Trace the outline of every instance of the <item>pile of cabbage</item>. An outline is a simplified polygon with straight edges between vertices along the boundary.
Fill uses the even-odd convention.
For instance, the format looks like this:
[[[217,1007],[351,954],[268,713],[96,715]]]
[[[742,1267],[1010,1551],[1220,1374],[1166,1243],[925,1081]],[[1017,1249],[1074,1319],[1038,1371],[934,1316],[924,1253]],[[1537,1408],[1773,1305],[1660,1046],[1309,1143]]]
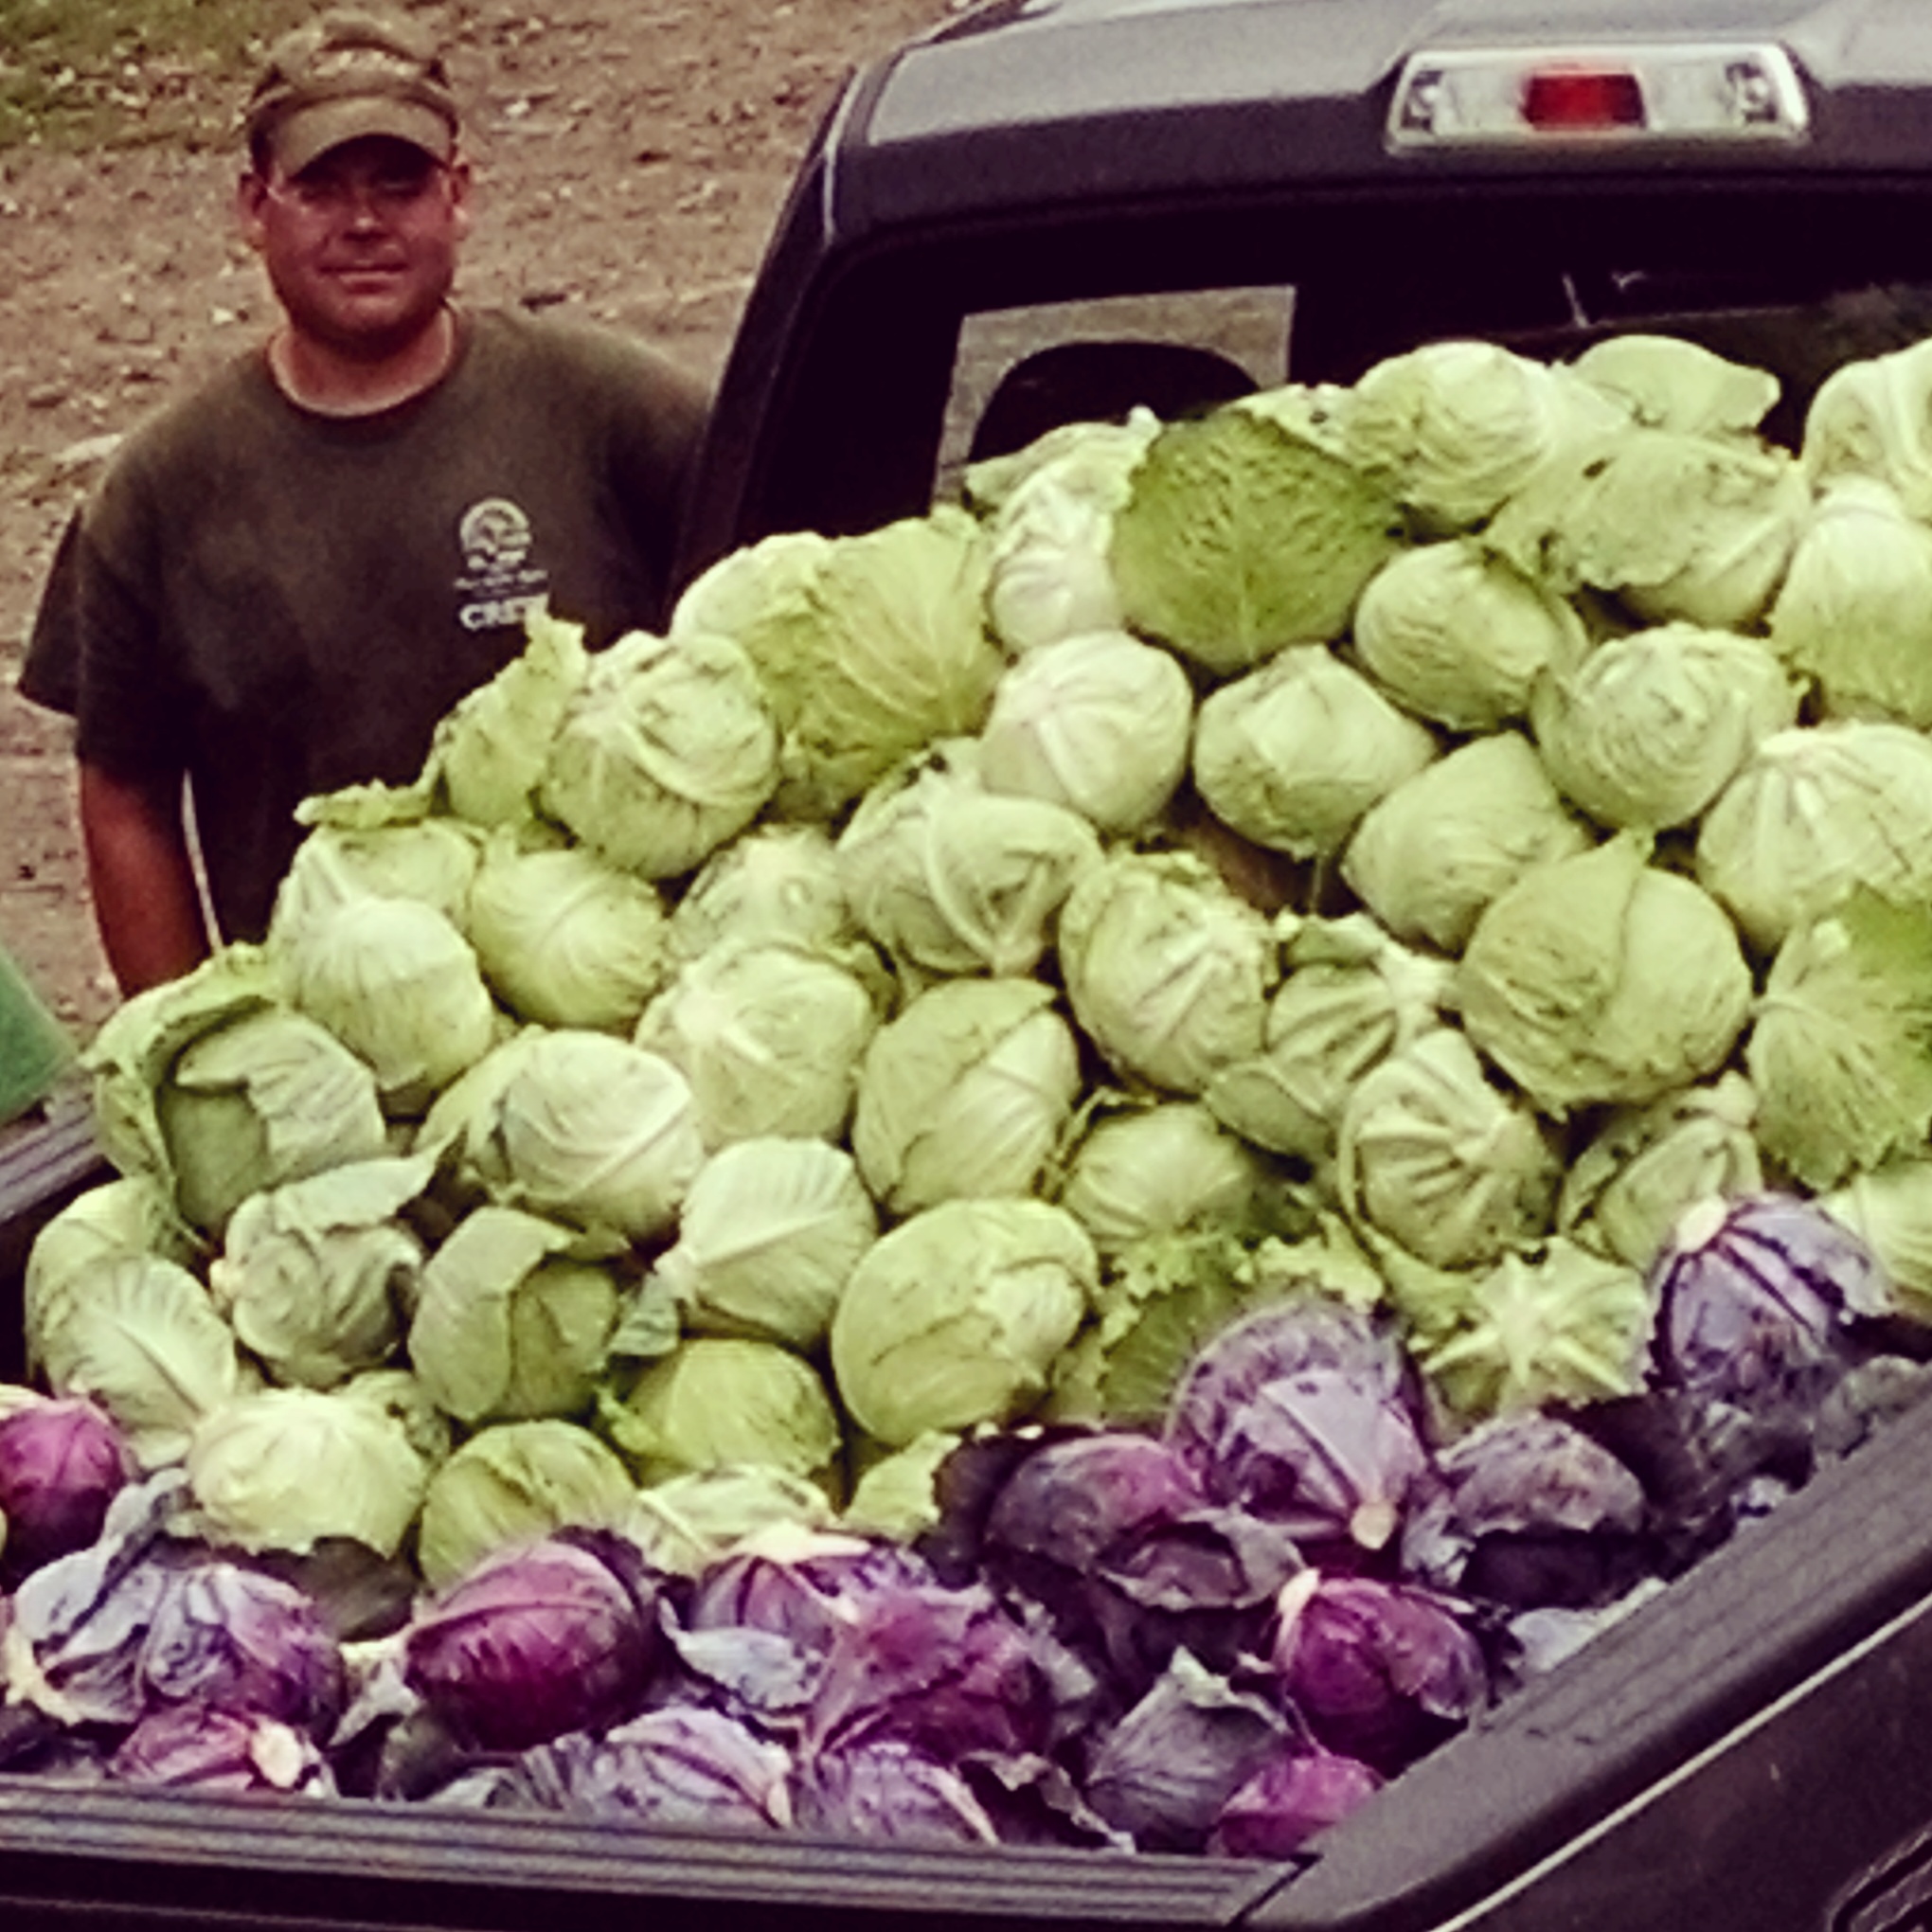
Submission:
[[[1842,367],[1816,393],[1796,455],[1760,435],[1776,381],[1680,341],[1631,335],[1553,367],[1475,342],[1417,349],[1340,389],[1278,388],[1188,420],[1073,424],[969,472],[964,501],[854,538],[784,534],[737,551],[689,586],[666,629],[592,653],[570,624],[534,619],[524,653],[445,718],[419,780],[315,797],[267,935],[123,1006],[91,1047],[100,1136],[120,1172],[47,1226],[26,1280],[35,1402],[81,1405],[118,1444],[99,1511],[18,1578],[5,1640],[18,1766],[847,1832],[1280,1854],[1919,1395],[1932,1278],[1932,345]],[[349,1574],[350,1657],[259,1704],[152,1679],[174,1654],[329,1599]],[[199,1773],[188,1711],[242,1713]],[[201,1637],[153,1637],[191,1588]]]

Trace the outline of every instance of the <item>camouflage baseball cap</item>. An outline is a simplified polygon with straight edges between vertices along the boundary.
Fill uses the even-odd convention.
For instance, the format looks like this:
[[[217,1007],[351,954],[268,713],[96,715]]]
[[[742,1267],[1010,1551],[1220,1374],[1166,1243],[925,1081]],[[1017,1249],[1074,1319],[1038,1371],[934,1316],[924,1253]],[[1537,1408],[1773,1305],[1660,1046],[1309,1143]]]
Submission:
[[[446,161],[455,150],[459,115],[443,63],[434,40],[410,22],[359,9],[331,9],[274,43],[246,111],[245,133],[252,151],[264,145],[287,173],[296,173],[332,147],[361,136],[386,135],[404,140]]]

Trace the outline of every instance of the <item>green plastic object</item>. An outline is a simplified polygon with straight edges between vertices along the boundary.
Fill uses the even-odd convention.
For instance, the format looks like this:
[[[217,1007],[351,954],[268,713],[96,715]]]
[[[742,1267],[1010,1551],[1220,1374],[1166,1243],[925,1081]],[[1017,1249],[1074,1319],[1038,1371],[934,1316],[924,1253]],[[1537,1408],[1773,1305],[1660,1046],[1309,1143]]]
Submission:
[[[12,1121],[45,1097],[75,1062],[74,1045],[5,951],[0,946],[0,1126]]]

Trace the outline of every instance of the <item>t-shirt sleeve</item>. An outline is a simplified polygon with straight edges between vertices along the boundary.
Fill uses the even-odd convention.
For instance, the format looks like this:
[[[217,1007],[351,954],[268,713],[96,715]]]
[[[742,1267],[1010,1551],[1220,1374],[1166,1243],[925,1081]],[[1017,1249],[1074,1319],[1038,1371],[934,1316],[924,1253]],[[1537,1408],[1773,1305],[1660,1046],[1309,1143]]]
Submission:
[[[187,761],[183,694],[158,612],[146,557],[153,543],[137,484],[111,473],[99,491],[64,531],[44,598],[22,681],[23,693],[31,698],[41,689],[76,718],[76,752],[81,760],[130,780],[169,779],[183,771]]]
[[[17,687],[22,696],[33,704],[72,716],[78,708],[80,639],[77,605],[80,514],[77,510],[62,532],[35,614]]]

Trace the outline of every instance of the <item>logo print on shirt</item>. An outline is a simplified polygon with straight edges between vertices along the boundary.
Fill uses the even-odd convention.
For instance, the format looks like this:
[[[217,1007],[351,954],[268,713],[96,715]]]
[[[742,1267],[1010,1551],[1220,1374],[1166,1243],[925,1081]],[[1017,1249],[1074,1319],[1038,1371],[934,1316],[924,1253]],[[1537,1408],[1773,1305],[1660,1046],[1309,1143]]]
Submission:
[[[548,572],[527,565],[534,542],[529,517],[517,504],[506,498],[491,497],[475,502],[458,521],[457,539],[466,572],[456,580],[456,588],[466,599],[457,612],[460,624],[470,631],[522,624],[528,615],[543,608],[547,595]]]

